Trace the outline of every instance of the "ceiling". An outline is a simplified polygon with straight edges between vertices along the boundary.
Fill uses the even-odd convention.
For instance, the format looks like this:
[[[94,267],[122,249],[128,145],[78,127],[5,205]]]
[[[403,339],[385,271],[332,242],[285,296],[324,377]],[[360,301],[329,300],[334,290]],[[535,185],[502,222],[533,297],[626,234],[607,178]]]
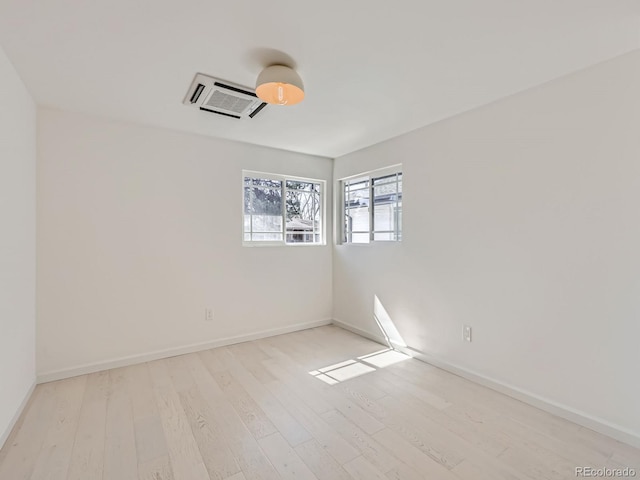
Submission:
[[[319,3],[305,0],[236,0],[229,2],[206,0],[120,0],[98,1],[74,0],[0,0],[0,43],[39,105],[100,115],[111,118],[330,157],[336,157],[476,107],[618,55],[639,47],[640,3],[636,0],[439,0],[325,0]],[[305,82],[307,97],[301,104],[289,107],[270,106],[254,119],[234,120],[192,110],[180,103],[197,71],[251,87],[264,65],[292,62]]]

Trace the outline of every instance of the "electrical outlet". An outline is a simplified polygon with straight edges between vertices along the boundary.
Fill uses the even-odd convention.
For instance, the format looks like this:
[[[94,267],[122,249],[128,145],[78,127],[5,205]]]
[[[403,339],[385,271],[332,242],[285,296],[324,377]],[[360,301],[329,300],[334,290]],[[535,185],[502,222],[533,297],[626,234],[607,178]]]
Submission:
[[[473,341],[472,340],[472,330],[471,326],[467,325],[463,325],[463,340],[469,342]]]
[[[213,321],[214,315],[213,309],[209,308],[206,308],[205,311],[205,321]]]

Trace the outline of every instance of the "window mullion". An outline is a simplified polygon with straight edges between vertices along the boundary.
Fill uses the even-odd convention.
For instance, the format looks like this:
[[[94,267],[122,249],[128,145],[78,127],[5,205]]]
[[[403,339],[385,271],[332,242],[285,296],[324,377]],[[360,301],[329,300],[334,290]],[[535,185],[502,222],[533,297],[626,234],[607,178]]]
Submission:
[[[344,243],[348,243],[348,233],[347,208],[346,202],[348,197],[348,191],[349,185],[345,180],[342,185],[341,192],[342,196],[341,201],[342,208],[341,211],[342,233],[342,238]]]
[[[250,220],[250,240],[253,241],[253,191],[253,187],[249,187],[249,208],[250,216],[249,214]]]
[[[375,229],[374,222],[375,199],[374,192],[373,179],[370,175],[369,180],[369,193],[370,197],[369,202],[369,241],[372,242],[374,241],[374,227]]]
[[[352,225],[350,221],[351,220],[347,220],[347,216],[346,201],[348,200],[344,200],[345,204],[344,218],[343,219],[346,231],[348,232],[345,237],[349,243],[353,241],[353,236],[351,232],[352,228]],[[351,186],[349,183],[347,186],[347,190],[345,194],[345,198],[349,198],[349,197],[351,193]]]
[[[395,240],[397,241],[399,238],[399,215],[398,211],[399,205],[399,175],[396,173],[395,177],[396,181],[395,183],[396,187],[394,220],[395,220]]]
[[[282,238],[284,243],[287,244],[286,237],[286,212],[287,192],[286,179],[282,179],[281,181],[282,191],[281,189],[282,195]]]

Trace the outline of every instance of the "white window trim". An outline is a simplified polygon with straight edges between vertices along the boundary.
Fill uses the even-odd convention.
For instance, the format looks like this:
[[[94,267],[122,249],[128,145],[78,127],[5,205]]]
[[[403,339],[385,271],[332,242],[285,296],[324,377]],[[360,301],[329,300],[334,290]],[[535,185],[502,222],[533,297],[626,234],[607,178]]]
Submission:
[[[345,241],[344,200],[344,183],[351,180],[360,179],[368,179],[369,183],[368,189],[371,197],[371,192],[373,184],[373,179],[397,173],[403,173],[402,164],[396,164],[394,165],[360,173],[341,178],[337,182],[335,186],[336,192],[335,198],[336,198],[335,218],[339,223],[336,227],[337,236],[336,241],[337,245],[358,246],[369,246],[373,244],[393,244],[402,243],[402,240],[374,240],[374,233],[385,233],[381,231],[372,231],[373,224],[373,199],[370,200],[369,215],[369,231],[361,231],[351,233],[365,233],[369,234],[369,242],[349,242]],[[403,193],[404,191],[404,174],[403,176]]]
[[[241,233],[242,245],[246,247],[311,247],[326,246],[326,236],[327,232],[326,217],[326,181],[312,178],[270,173],[250,170],[242,170],[241,183]],[[283,241],[248,241],[244,239],[244,190],[245,186],[244,181],[245,177],[257,178],[277,181],[281,181],[283,186]],[[286,180],[320,184],[320,221],[321,225],[320,232],[320,242],[314,243],[306,243],[302,242],[290,243],[286,242]]]

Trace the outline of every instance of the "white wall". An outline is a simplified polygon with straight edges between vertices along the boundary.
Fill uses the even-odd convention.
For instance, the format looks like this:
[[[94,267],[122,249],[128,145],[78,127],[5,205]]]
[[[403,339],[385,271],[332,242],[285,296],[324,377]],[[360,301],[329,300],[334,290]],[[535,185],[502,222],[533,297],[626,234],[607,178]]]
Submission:
[[[331,230],[328,246],[280,247],[243,247],[241,243],[242,221],[242,169],[326,179],[331,187],[332,160],[164,130],[104,120],[94,117],[43,109],[39,111],[38,134],[38,336],[37,349],[38,373],[44,375],[86,365],[226,338],[331,319]],[[214,322],[205,322],[205,307],[214,308]]]
[[[35,302],[36,169],[36,109],[34,103],[2,49],[0,49],[0,447],[3,442],[27,394],[35,381]]]
[[[378,296],[408,344],[436,359],[520,389],[640,437],[640,347],[640,51],[635,52],[465,114],[335,160],[335,179],[396,163],[404,164],[404,242],[364,246],[338,245],[334,252],[334,317],[371,333],[378,333],[372,316],[374,294]],[[473,343],[462,342],[462,324],[473,326]]]

